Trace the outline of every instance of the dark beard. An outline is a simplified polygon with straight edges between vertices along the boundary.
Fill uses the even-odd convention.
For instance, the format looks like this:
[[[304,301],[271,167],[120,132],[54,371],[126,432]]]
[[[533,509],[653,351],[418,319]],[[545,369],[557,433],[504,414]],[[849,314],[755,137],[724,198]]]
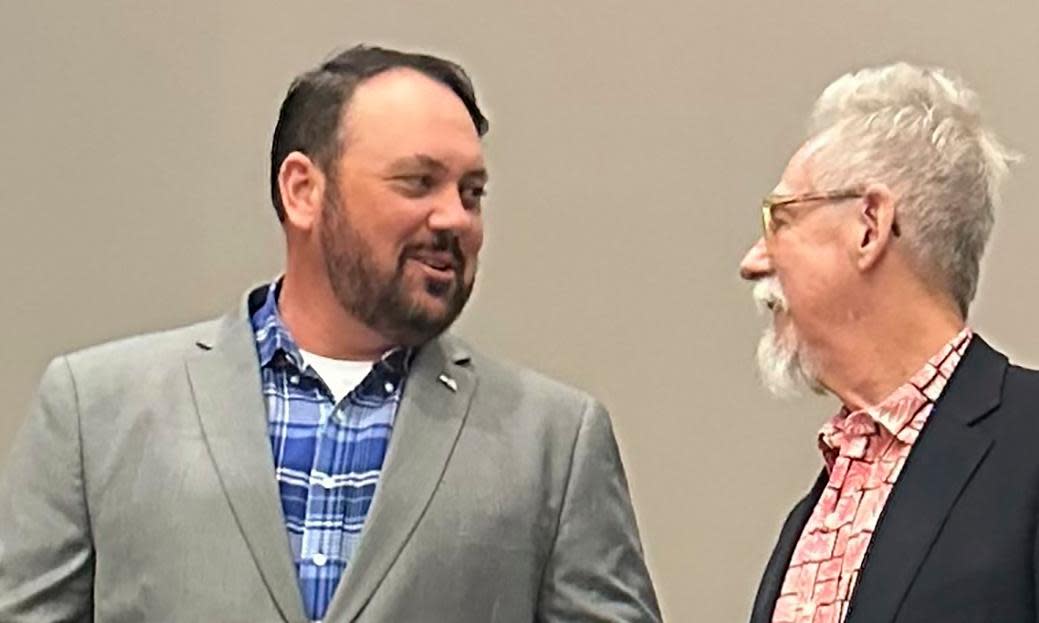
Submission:
[[[473,282],[466,284],[464,279],[465,261],[456,236],[446,232],[437,232],[431,244],[409,246],[404,249],[392,274],[386,274],[373,263],[371,248],[351,224],[331,183],[323,204],[320,236],[326,271],[335,297],[345,311],[396,344],[406,346],[420,345],[442,333],[455,321],[467,302],[472,290]],[[405,283],[404,268],[409,255],[421,247],[437,251],[450,251],[456,260],[455,277],[451,283],[428,281],[425,286],[428,294],[439,299],[447,298],[447,305],[443,314],[432,313],[409,295]]]

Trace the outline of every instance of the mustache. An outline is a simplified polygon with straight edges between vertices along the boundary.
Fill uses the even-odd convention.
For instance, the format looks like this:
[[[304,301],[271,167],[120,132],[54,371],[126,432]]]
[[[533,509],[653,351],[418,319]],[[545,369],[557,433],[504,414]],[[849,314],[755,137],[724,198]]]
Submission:
[[[752,295],[759,312],[764,314],[769,312],[784,311],[788,309],[787,300],[778,279],[774,276],[769,276],[758,280],[754,283]]]

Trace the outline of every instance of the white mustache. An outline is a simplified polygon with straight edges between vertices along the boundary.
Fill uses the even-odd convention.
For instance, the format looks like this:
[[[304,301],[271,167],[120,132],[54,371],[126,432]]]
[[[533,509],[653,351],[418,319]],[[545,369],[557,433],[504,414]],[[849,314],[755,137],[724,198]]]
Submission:
[[[754,284],[752,295],[759,312],[764,314],[769,312],[784,311],[787,309],[787,300],[778,279],[774,276],[770,276],[757,280]]]

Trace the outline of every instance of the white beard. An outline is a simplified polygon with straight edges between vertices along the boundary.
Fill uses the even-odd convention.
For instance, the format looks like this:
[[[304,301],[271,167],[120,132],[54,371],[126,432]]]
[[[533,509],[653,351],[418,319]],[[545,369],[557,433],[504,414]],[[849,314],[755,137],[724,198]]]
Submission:
[[[757,361],[762,382],[769,391],[780,398],[793,398],[804,394],[806,389],[819,394],[824,391],[810,357],[805,356],[804,347],[792,325],[788,325],[783,335],[777,335],[774,323],[766,328],[757,347]],[[753,297],[760,311],[774,313],[787,310],[787,302],[777,277],[772,276],[757,280],[754,286]]]

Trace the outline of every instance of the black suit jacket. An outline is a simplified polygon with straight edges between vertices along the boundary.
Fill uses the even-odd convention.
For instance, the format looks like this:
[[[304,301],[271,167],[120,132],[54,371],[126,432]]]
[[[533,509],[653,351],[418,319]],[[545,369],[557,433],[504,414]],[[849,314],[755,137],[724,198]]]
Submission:
[[[852,599],[846,623],[989,623],[1037,622],[1037,529],[1039,525],[1039,373],[1009,364],[1006,357],[975,336],[916,442],[882,512]],[[769,623],[794,548],[827,480],[824,472],[808,495],[797,504],[788,517],[764,573],[752,610],[751,623]]]

